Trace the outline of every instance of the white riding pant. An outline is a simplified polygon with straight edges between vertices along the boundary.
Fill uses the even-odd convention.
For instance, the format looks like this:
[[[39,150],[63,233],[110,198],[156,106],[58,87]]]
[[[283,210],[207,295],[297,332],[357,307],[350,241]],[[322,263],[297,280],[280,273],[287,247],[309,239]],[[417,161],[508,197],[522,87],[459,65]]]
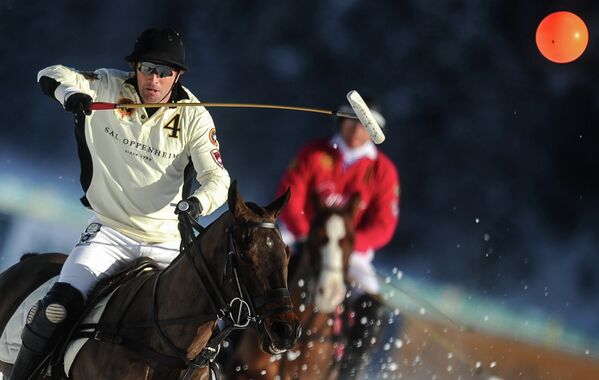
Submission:
[[[61,271],[58,281],[68,283],[80,291],[84,296],[88,296],[99,281],[116,273],[138,258],[147,257],[157,262],[160,267],[167,267],[179,253],[180,241],[175,241],[163,243],[149,243],[137,241],[93,219],[82,234],[79,242],[70,253]]]
[[[351,288],[353,294],[360,294],[364,293],[374,294],[378,294],[380,289],[375,269],[372,263],[374,255],[374,251],[370,251],[366,252],[355,252],[350,255],[347,277],[349,279]]]

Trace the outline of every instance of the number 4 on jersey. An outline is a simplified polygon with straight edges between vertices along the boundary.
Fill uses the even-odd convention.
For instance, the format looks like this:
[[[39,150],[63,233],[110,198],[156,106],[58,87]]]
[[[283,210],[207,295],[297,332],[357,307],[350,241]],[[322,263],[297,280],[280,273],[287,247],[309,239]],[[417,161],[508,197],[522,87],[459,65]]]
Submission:
[[[179,125],[178,127],[180,116],[181,115],[177,114],[169,121],[167,123],[164,127],[164,129],[168,129],[172,130],[168,137],[177,138],[178,138],[178,133],[180,130]]]

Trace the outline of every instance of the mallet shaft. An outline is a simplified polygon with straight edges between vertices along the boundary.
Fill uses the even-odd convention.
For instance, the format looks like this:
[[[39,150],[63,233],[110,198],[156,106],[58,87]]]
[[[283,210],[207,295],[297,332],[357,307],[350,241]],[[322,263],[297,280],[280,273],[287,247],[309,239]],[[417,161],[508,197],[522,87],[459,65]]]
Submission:
[[[262,104],[234,103],[193,102],[189,103],[143,103],[119,104],[111,103],[97,102],[92,104],[91,109],[94,110],[119,109],[144,108],[177,107],[193,107],[197,106],[210,107],[237,108],[250,108],[273,109],[289,110],[316,113],[317,113],[346,118],[359,119],[356,115],[351,113],[335,111],[320,109],[304,107],[278,105]]]

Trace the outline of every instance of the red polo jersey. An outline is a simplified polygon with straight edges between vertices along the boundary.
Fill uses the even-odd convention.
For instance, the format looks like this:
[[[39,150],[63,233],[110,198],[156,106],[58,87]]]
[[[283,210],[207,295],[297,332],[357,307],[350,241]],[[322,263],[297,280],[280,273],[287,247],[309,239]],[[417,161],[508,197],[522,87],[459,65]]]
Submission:
[[[355,251],[364,252],[381,248],[391,240],[397,225],[399,216],[399,200],[400,190],[398,173],[391,160],[378,149],[376,159],[364,157],[345,168],[342,153],[331,145],[329,140],[319,140],[308,144],[302,148],[285,173],[278,187],[278,193],[283,193],[288,187],[292,188],[290,200],[281,215],[281,219],[287,228],[298,238],[304,237],[308,234],[310,222],[314,212],[313,195],[318,195],[327,206],[344,204],[354,193],[360,193],[360,209],[354,221],[356,229]]]

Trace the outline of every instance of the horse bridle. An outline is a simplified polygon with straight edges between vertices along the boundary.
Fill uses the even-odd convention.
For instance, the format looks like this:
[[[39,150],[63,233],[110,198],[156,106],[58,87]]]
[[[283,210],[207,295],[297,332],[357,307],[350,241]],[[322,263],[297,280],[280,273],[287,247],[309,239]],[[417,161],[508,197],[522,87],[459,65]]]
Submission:
[[[238,314],[237,318],[230,318],[235,321],[236,327],[246,327],[251,321],[255,322],[260,329],[262,325],[262,316],[292,311],[292,306],[290,300],[290,293],[288,288],[278,288],[269,290],[265,294],[258,296],[251,296],[244,283],[240,281],[238,276],[239,260],[243,260],[233,238],[234,231],[234,227],[227,228],[228,240],[228,244],[221,283],[221,288],[226,282],[230,283],[235,282],[236,288],[239,296],[234,298],[230,301],[229,306],[232,307],[235,302],[239,303]],[[280,305],[258,315],[258,311],[268,304],[280,299],[289,299],[284,305]],[[279,230],[274,223],[268,222],[258,222],[256,223],[249,223],[249,227],[255,227]],[[241,323],[241,315],[244,308],[247,310],[247,317],[245,322]]]
[[[224,328],[218,331],[214,331],[207,344],[193,360],[186,359],[187,369],[182,379],[188,379],[197,368],[205,367],[216,357],[220,343],[225,339],[232,330],[247,328],[253,321],[260,332],[264,328],[262,316],[270,314],[293,311],[290,294],[288,288],[280,288],[272,289],[259,296],[252,296],[247,289],[246,285],[239,279],[238,270],[238,262],[241,258],[233,237],[234,231],[234,224],[227,227],[228,243],[224,267],[220,287],[216,283],[199,246],[203,235],[201,233],[205,228],[200,225],[183,209],[178,206],[180,212],[179,217],[179,227],[182,239],[181,247],[190,261],[200,281],[206,292],[218,319],[224,321]],[[234,283],[238,296],[227,302],[221,291],[224,283]],[[256,222],[247,224],[251,227],[265,228],[278,230],[277,226],[270,222]],[[261,314],[257,312],[268,304],[280,300],[285,300],[284,304],[280,305]],[[161,330],[159,324],[156,323],[160,336],[176,352],[180,351]],[[199,260],[194,260],[193,252],[198,252]],[[196,238],[193,232],[195,228],[201,234]],[[237,315],[232,314],[237,305]]]

